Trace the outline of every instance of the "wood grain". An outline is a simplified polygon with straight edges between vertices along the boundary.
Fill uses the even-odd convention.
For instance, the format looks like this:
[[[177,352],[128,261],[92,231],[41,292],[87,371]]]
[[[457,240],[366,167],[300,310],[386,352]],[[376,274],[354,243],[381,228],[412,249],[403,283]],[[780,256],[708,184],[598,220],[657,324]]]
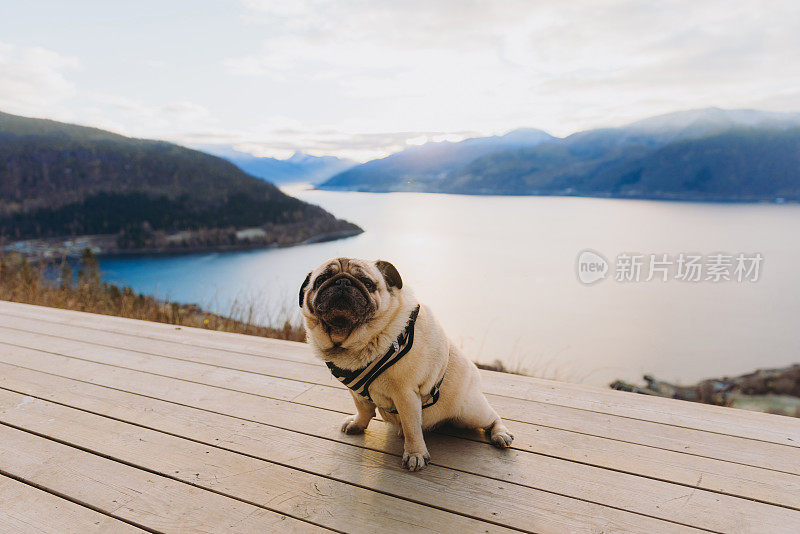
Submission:
[[[451,511],[505,524],[512,527],[539,532],[594,532],[598,531],[659,532],[683,531],[678,525],[591,503],[434,465],[412,477],[399,468],[399,447],[392,448],[393,453],[364,448],[359,444],[336,440],[345,436],[331,425],[323,424],[318,430],[324,434],[317,437],[168,402],[32,371],[0,366],[0,387],[46,399],[193,439],[205,444],[242,453],[333,477],[339,480],[362,485],[405,498],[421,501]],[[384,439],[394,441],[393,436],[387,434]],[[490,494],[493,505],[486,506]]]
[[[785,422],[782,416],[764,414],[653,397],[643,404],[640,395],[581,385],[486,371],[482,371],[485,392],[489,394],[542,402],[683,427],[703,430],[800,447],[800,421]],[[72,326],[86,327],[88,315],[95,323],[93,328],[100,334],[111,332],[122,335],[114,343],[125,343],[127,334],[140,339],[143,327],[149,336],[166,334],[161,341],[171,344],[174,356],[193,353],[177,347],[199,338],[200,348],[210,343],[206,338],[208,334],[221,334],[185,327],[178,331],[168,325],[159,325],[154,334],[150,331],[150,323],[115,317],[99,316],[63,310],[46,309],[46,320],[55,323],[69,321]],[[301,344],[269,339],[229,334],[223,343],[211,343],[214,349],[231,352],[226,357],[229,366],[253,372],[262,372],[247,366],[248,356],[259,355],[285,361],[317,363],[309,349]],[[0,303],[0,313],[9,317],[42,319],[31,316],[38,311],[18,308],[18,303]],[[201,358],[208,351],[193,351]],[[112,324],[101,327],[96,322]],[[140,342],[145,343],[153,338],[147,337]],[[306,368],[310,376],[318,376]]]
[[[398,468],[403,443],[383,421],[375,420],[364,436],[346,436],[337,429],[343,414],[352,411],[351,397],[302,344],[0,302],[0,499],[8,494],[10,506],[0,508],[0,530],[26,527],[25,501],[42,503],[41,532],[55,526],[85,525],[85,518],[160,531],[309,531],[326,527],[342,531],[404,531],[669,532],[704,530],[723,532],[800,532],[800,420],[649,397],[584,386],[483,371],[484,391],[518,437],[512,450],[498,451],[488,446],[483,434],[444,427],[426,436],[435,463],[422,473],[410,474]]]
[[[794,511],[687,487],[629,475],[520,451],[497,451],[482,443],[469,440],[454,440],[446,436],[430,435],[427,442],[437,465],[481,475],[571,497],[702,528],[726,531],[737,525],[747,524],[755,518],[762,522],[762,516],[780,518],[784,525],[800,521],[800,513]],[[92,375],[94,381],[105,378],[105,373],[116,374],[121,386],[143,383],[143,379],[134,372],[72,359],[72,364],[79,375]],[[400,440],[394,439],[389,428],[384,425],[373,428],[363,437],[351,437],[357,440],[364,440],[364,447],[400,454],[401,448]],[[186,390],[197,388],[196,384],[176,382],[170,379],[164,379],[166,383],[159,388],[163,391],[170,391],[172,398],[183,404],[191,404],[197,398],[188,396]],[[282,422],[286,428],[292,428],[300,418],[295,412],[283,417]],[[240,406],[243,402],[230,402],[230,397],[212,398],[209,404],[218,406],[233,404]],[[254,414],[264,413],[264,402],[253,396],[248,397],[256,401],[251,408]],[[722,517],[711,511],[726,504],[732,511]],[[335,430],[333,422],[328,416],[321,427]],[[281,415],[279,410],[266,416],[271,421],[279,420]],[[44,355],[45,362],[64,358]],[[26,358],[33,361],[38,356],[31,352]],[[68,363],[55,362],[62,371]],[[118,375],[121,370],[132,374],[122,377]],[[203,396],[214,394],[206,389]],[[642,500],[643,494],[651,497]],[[227,394],[233,392],[217,389]]]
[[[270,510],[276,515],[283,514],[333,529],[350,532],[374,532],[377,527],[392,532],[428,530],[446,532],[504,532],[508,529],[334,480],[330,478],[208,445],[64,406],[3,390],[0,394],[0,422],[23,428],[118,461],[123,461],[140,468]]]
[[[8,534],[25,534],[35,532],[45,534],[75,534],[113,532],[122,534],[147,532],[142,529],[16,480],[0,475],[0,532]]]
[[[312,525],[270,511],[144,471],[0,424],[0,470],[55,493],[68,495],[75,500],[91,506],[106,513],[159,532],[232,532],[251,533],[257,531],[267,532],[277,528],[295,532],[313,532],[321,530]]]

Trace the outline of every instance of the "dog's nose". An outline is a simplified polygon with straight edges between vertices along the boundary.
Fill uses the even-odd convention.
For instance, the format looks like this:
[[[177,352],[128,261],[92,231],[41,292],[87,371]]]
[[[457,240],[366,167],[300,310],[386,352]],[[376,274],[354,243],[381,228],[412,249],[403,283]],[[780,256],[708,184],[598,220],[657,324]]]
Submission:
[[[342,287],[347,287],[351,285],[351,283],[349,279],[345,277],[338,279],[335,283],[337,286]]]

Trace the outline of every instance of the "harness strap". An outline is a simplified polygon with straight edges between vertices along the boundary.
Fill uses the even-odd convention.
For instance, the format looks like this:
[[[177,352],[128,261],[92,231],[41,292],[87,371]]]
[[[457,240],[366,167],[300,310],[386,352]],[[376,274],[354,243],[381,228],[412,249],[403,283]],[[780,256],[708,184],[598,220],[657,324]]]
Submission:
[[[341,369],[328,360],[326,364],[333,376],[349,388],[365,398],[372,399],[369,393],[369,386],[387,369],[393,365],[412,349],[413,344],[415,323],[421,306],[417,305],[410,315],[407,325],[383,357],[370,363],[366,367],[354,370]],[[439,400],[439,389],[444,379],[444,373],[440,380],[436,383],[427,397],[427,402],[423,399],[423,409],[433,405]],[[397,410],[390,410],[390,413],[397,413]]]

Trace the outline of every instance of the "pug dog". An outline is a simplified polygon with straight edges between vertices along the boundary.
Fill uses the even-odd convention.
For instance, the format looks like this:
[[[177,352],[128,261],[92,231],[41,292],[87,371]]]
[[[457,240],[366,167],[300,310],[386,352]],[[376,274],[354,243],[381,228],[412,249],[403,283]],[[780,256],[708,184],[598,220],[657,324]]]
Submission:
[[[387,261],[372,261],[350,258],[335,258],[325,262],[307,275],[300,289],[299,299],[309,343],[335,376],[350,388],[357,412],[345,420],[341,428],[347,434],[361,434],[375,415],[376,407],[384,420],[393,425],[404,440],[403,466],[411,471],[421,470],[431,461],[422,432],[445,422],[464,427],[485,430],[495,447],[504,448],[511,446],[513,436],[481,392],[479,371],[448,338],[428,307],[419,304],[412,290],[405,285],[396,267]]]

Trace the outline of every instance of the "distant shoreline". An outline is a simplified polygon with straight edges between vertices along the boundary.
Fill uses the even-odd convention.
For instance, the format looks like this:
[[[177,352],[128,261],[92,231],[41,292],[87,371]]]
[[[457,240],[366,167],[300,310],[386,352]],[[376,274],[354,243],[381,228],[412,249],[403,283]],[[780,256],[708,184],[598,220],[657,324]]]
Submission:
[[[205,247],[171,248],[143,249],[136,249],[104,253],[102,252],[95,254],[100,258],[128,257],[137,256],[179,256],[202,253],[225,252],[231,252],[287,248],[304,245],[338,240],[356,236],[361,234],[364,230],[350,230],[352,231],[331,232],[312,237],[305,240],[283,245],[274,243],[270,244],[247,244]]]
[[[408,193],[452,195],[475,197],[535,197],[580,198],[651,201],[723,204],[773,204],[777,205],[790,204],[800,204],[800,199],[788,199],[779,197],[770,199],[756,198],[692,198],[656,196],[633,196],[629,195],[623,196],[616,196],[609,194],[573,194],[561,192],[555,193],[526,193],[492,192],[485,191],[481,192],[431,191],[407,189],[355,189],[313,186],[309,190],[344,193],[372,193],[377,194],[400,193]]]
[[[127,249],[115,249],[116,235],[108,235],[66,236],[55,238],[21,240],[12,242],[4,246],[6,252],[18,252],[31,261],[54,259],[65,257],[71,259],[78,258],[84,249],[89,248],[98,258],[115,258],[157,256],[179,256],[204,253],[245,251],[286,248],[295,246],[339,240],[360,235],[364,231],[360,229],[325,232],[300,241],[282,244],[276,243],[252,243],[242,242],[237,244],[181,247],[163,247]]]

